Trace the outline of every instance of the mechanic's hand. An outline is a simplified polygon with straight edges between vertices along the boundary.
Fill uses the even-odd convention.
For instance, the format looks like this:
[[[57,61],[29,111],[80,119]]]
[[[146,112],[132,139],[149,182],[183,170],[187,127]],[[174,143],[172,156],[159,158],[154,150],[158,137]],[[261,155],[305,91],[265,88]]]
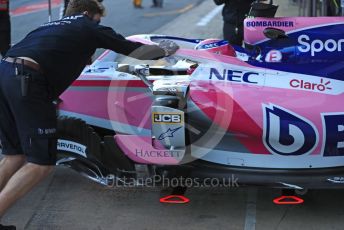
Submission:
[[[163,49],[165,52],[165,56],[169,56],[175,53],[179,48],[179,47],[175,42],[168,40],[163,40],[159,43],[159,47]]]

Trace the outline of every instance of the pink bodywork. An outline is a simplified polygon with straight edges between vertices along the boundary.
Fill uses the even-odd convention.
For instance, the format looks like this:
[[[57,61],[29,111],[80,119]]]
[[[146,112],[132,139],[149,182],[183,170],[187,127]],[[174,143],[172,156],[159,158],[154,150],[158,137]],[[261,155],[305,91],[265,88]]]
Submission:
[[[237,140],[249,151],[245,154],[272,154],[265,146],[263,142],[263,105],[274,104],[290,110],[299,115],[306,118],[314,124],[319,133],[319,142],[311,154],[315,156],[320,155],[323,142],[323,127],[321,114],[338,112],[343,109],[338,107],[342,104],[344,98],[343,93],[336,95],[325,94],[314,91],[297,90],[284,84],[283,88],[268,85],[250,85],[215,82],[193,79],[190,85],[190,97],[200,111],[216,124],[231,133],[235,134]],[[152,102],[152,97],[144,84],[139,79],[127,80],[113,80],[106,76],[92,76],[82,75],[61,97],[64,102],[60,106],[60,110],[116,122],[118,124],[123,124],[140,129],[150,130],[151,126],[150,109]],[[137,156],[136,152],[138,148],[148,151],[163,150],[163,146],[153,147],[151,143],[151,138],[149,134],[145,136],[129,135],[116,135],[114,139],[127,156],[134,161],[140,163],[167,164],[178,164],[179,160],[171,156],[162,158]],[[177,52],[177,56],[188,57],[192,59],[203,60],[207,63],[228,64],[243,68],[253,68],[262,70],[234,57],[213,54],[195,50],[181,49]],[[247,19],[245,23],[255,20],[263,20],[293,21],[295,26],[291,28],[281,28],[288,32],[321,24],[330,24],[343,23],[343,19],[338,17],[329,18],[310,18]],[[260,29],[245,28],[245,39],[248,43],[255,44],[263,41],[265,37]],[[132,38],[132,40],[149,43],[146,39]],[[340,87],[331,81],[331,87]],[[117,132],[121,134],[122,129],[118,128]],[[214,108],[223,108],[218,111]]]
[[[152,145],[152,141],[151,137],[145,137],[133,135],[116,135],[115,140],[118,145],[122,150],[129,158],[135,162],[145,164],[171,165],[178,165],[180,162],[183,154],[178,152],[179,157],[174,156],[167,150],[156,141],[154,148]]]
[[[299,30],[302,30],[310,28],[331,25],[344,24],[343,17],[281,17],[277,18],[263,18],[245,19],[244,24],[244,39],[246,43],[254,45],[267,40],[263,33],[263,32],[266,27],[246,26],[253,22],[284,22],[286,23],[281,25],[288,25],[286,26],[272,26],[275,28],[281,29],[287,33],[295,32]]]

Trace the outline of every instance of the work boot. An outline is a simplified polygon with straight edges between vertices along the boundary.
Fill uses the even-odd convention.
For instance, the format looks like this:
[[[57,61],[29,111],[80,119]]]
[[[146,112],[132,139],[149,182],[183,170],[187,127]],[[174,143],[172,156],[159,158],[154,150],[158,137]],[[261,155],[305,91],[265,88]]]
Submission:
[[[0,230],[16,230],[16,227],[12,225],[10,226],[5,226],[0,224]]]

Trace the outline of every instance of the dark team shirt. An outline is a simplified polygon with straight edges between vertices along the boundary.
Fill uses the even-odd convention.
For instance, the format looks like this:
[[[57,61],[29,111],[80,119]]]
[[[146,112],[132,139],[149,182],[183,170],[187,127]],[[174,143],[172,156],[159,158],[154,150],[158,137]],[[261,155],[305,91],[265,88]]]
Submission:
[[[239,26],[237,27],[242,27],[243,23],[243,21],[248,13],[254,0],[214,0],[215,4],[219,5],[224,4],[223,11],[222,10],[223,19],[225,22],[233,24]]]
[[[97,48],[109,49],[121,54],[144,60],[155,59],[162,58],[165,54],[164,50],[155,45],[144,45],[140,43],[128,41],[121,35],[115,32],[112,28],[99,25],[95,22],[85,15],[73,15],[75,16],[66,17],[60,20],[44,24],[35,30],[31,32],[21,41],[10,49],[7,53],[7,57],[28,57],[38,62],[47,78],[52,89],[55,97],[61,94],[80,74],[90,58]]]

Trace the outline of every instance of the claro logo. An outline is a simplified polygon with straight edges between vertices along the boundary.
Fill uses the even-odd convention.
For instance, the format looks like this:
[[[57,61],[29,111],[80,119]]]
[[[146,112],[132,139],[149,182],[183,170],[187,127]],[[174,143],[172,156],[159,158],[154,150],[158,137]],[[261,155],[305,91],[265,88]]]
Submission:
[[[343,50],[342,48],[344,41],[344,39],[337,40],[331,39],[324,41],[318,39],[311,41],[310,37],[307,35],[300,35],[298,38],[298,43],[303,46],[299,47],[298,46],[299,51],[306,53],[309,52],[311,53],[311,56],[315,56],[316,54],[325,50],[328,52],[339,52]]]
[[[321,78],[320,83],[314,83],[304,80],[296,79],[292,79],[290,82],[290,86],[293,88],[305,89],[315,91],[323,92],[327,90],[332,90],[331,86],[330,88],[329,86],[331,83],[331,81],[324,82],[324,79],[322,79]]]

